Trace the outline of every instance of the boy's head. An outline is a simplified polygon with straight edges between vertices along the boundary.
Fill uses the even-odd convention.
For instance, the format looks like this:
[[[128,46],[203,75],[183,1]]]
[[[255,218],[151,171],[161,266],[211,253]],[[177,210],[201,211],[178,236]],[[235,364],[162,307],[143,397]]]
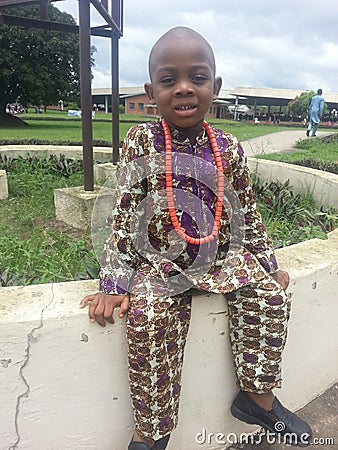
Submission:
[[[189,28],[183,27],[175,27],[164,34],[154,45],[149,56],[149,72],[151,83],[145,83],[145,89],[150,100],[156,102],[160,112],[166,121],[182,129],[190,128],[202,123],[204,116],[208,111],[213,100],[217,98],[221,85],[220,77],[215,78],[215,60],[213,52],[209,44],[200,34]]]
[[[322,95],[322,89],[318,89],[317,92],[318,95]]]
[[[152,80],[152,75],[154,70],[155,70],[159,55],[162,53],[163,49],[169,45],[179,46],[185,44],[188,40],[196,42],[199,46],[205,50],[207,58],[215,76],[215,60],[213,51],[210,45],[203,36],[188,27],[179,26],[174,28],[173,28],[168,31],[158,39],[152,48],[149,55],[148,66],[150,80]]]

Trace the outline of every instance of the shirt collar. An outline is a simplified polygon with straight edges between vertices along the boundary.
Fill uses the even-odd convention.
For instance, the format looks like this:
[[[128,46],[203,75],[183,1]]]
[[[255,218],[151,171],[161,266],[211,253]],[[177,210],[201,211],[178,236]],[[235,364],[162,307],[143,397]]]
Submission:
[[[189,140],[183,133],[183,132],[177,129],[172,125],[170,123],[169,127],[171,132],[172,140],[173,142],[183,144],[181,143],[185,143],[191,145],[191,144]],[[203,128],[199,133],[196,138],[196,144],[201,145],[206,143],[208,139],[208,136],[204,127]],[[161,119],[159,119],[160,123]]]

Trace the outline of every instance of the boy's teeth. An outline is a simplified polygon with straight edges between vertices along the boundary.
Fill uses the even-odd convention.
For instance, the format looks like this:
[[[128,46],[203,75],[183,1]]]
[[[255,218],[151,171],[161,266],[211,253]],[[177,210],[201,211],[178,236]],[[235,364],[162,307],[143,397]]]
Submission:
[[[188,110],[194,108],[191,106],[180,106],[176,108],[179,110]]]

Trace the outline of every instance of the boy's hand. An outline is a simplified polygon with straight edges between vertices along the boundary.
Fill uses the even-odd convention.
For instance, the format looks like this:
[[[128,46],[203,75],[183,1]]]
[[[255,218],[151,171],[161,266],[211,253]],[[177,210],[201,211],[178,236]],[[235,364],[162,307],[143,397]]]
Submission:
[[[95,293],[97,294],[88,295],[81,300],[80,307],[83,308],[89,303],[88,314],[92,323],[96,321],[99,325],[104,327],[106,325],[106,321],[112,324],[115,322],[113,316],[115,307],[120,307],[118,315],[121,319],[128,312],[129,306],[129,294],[121,295],[113,295],[101,293]]]
[[[289,284],[290,279],[289,275],[286,271],[280,270],[278,270],[278,271],[271,275],[275,280],[275,281],[281,285],[284,290],[286,290]]]

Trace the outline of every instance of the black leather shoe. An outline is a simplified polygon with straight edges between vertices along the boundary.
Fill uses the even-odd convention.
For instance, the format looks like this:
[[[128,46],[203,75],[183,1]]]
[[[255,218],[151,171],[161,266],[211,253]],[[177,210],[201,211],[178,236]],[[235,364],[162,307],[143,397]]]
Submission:
[[[156,441],[155,442],[155,446],[150,448],[147,444],[140,442],[131,441],[128,447],[128,450],[165,450],[168,444],[170,438],[170,434],[166,436]]]
[[[151,450],[151,448],[146,444],[142,442],[139,442],[131,441],[128,447],[128,450]],[[153,448],[154,450],[154,447]]]
[[[155,444],[154,449],[157,450],[164,450],[166,449],[170,438],[170,434],[166,436],[156,441],[155,440]]]
[[[295,446],[304,447],[310,445],[312,438],[312,431],[310,426],[304,421],[291,412],[282,405],[275,396],[272,411],[266,411],[250,398],[247,393],[240,391],[237,395],[231,407],[231,412],[234,417],[246,423],[259,425],[271,433],[283,437],[282,443],[290,444]]]

